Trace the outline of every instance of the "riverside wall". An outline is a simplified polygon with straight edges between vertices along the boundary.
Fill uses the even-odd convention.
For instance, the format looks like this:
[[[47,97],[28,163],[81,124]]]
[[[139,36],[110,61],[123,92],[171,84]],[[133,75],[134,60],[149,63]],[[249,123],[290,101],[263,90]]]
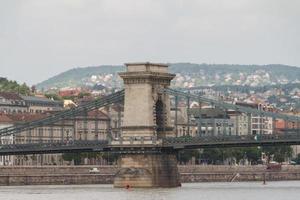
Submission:
[[[4,167],[0,167],[0,185],[38,185],[81,184],[112,184],[114,176],[118,169],[116,166],[6,166]],[[236,182],[243,181],[263,181],[264,179],[267,181],[294,180],[300,180],[300,166],[282,166],[281,171],[270,171],[266,170],[266,166],[216,166],[210,165],[206,166],[192,165],[178,167],[182,183],[203,182],[227,182],[232,181]],[[90,174],[88,170],[95,167],[98,168],[100,172],[96,174]]]

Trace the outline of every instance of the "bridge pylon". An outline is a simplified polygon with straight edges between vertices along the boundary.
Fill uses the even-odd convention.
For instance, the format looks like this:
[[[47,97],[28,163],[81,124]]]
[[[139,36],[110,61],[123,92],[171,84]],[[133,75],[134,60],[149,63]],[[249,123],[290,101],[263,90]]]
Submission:
[[[115,187],[176,187],[180,185],[179,174],[178,174],[176,154],[172,151],[168,152],[158,150],[163,138],[176,136],[170,122],[170,100],[168,95],[162,91],[170,86],[170,82],[176,75],[168,73],[168,65],[163,64],[145,63],[126,63],[127,72],[118,73],[124,82],[125,93],[124,106],[124,114],[121,137],[119,138],[122,142],[120,146],[129,149],[129,153],[121,155],[118,161],[120,169],[115,177],[114,184]],[[145,149],[151,149],[154,151],[145,151]]]

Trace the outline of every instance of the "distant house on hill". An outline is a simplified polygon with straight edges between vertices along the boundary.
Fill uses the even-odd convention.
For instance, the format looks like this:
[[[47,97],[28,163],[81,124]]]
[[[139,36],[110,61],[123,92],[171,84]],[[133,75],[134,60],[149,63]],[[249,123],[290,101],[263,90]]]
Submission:
[[[59,91],[59,95],[62,97],[66,97],[77,96],[81,93],[81,90],[78,88],[64,88],[66,89],[62,89]]]

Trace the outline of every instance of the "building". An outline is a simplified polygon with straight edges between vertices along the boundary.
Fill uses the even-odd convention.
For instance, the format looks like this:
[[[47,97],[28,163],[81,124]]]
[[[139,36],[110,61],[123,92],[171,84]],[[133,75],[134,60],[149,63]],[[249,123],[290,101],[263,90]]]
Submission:
[[[247,115],[247,114],[229,110],[227,113],[232,121],[234,122],[234,124],[236,135],[249,135],[247,134],[251,133],[251,115]]]
[[[108,117],[109,115],[110,121],[110,126],[113,138],[120,138],[121,130],[121,128],[123,124],[124,109],[123,105],[118,104],[110,107],[108,111],[108,109],[104,109],[103,112],[107,114]]]
[[[14,136],[7,136],[1,137],[1,144],[10,144],[14,143],[18,144],[31,143],[48,143],[63,142],[67,143],[75,140],[102,140],[107,139],[107,137],[110,133],[110,118],[106,114],[98,110],[87,112],[87,115],[84,114],[49,125],[44,125],[46,126],[23,131]],[[22,155],[7,157],[0,157],[0,165],[57,165],[68,164],[68,162],[64,161],[61,154],[48,154],[40,155],[32,155],[20,156]],[[9,126],[16,125],[48,117],[51,113],[0,113],[0,128],[4,128]],[[88,158],[85,162],[89,163]]]
[[[62,101],[56,101],[48,99],[43,97],[29,96],[23,96],[16,93],[6,92],[0,92],[0,112],[7,113],[22,113],[26,112],[33,113],[39,113],[51,111],[58,111],[62,110],[64,105]]]
[[[83,114],[76,116],[75,121],[75,132],[74,139],[77,140],[105,140],[110,133],[111,135],[110,124],[110,119],[108,115],[103,112],[99,110],[94,110],[89,112],[88,111],[87,115]]]
[[[208,136],[229,135],[236,135],[235,123],[229,116],[227,112],[218,108],[210,107],[212,108],[191,108],[190,112],[192,116],[197,124],[200,122],[200,123],[199,128],[197,126],[197,132],[197,133],[202,136]],[[200,131],[198,131],[198,130],[200,127]]]
[[[251,114],[251,133],[252,135],[263,134],[271,134],[273,133],[273,129],[275,128],[273,119],[270,117],[268,117],[260,115],[255,115]],[[259,110],[271,112],[273,111],[271,107],[261,104],[251,103],[237,102],[236,105],[245,106],[243,107],[248,107]]]
[[[25,101],[17,93],[7,92],[0,92],[0,112],[9,113],[18,113],[27,112],[27,107]]]
[[[57,101],[42,97],[30,96],[22,96],[20,97],[24,100],[27,107],[27,112],[34,113],[40,113],[48,111],[58,111],[63,110],[64,106],[64,102],[62,101]]]
[[[6,114],[0,113],[0,129],[12,126],[13,124],[13,120],[6,116]],[[0,166],[14,165],[13,164],[13,160],[14,162],[13,156],[0,156]],[[0,137],[0,141],[1,145],[13,144],[14,140],[13,135],[9,135],[11,136],[4,136]]]

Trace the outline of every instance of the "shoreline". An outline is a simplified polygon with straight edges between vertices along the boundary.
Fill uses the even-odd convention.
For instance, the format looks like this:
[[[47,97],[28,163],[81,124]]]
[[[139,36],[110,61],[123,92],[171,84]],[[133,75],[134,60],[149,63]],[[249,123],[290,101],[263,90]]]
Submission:
[[[0,186],[43,185],[73,185],[96,184],[112,184],[114,176],[118,169],[116,166],[98,166],[92,165],[94,166],[10,166],[0,167]],[[267,171],[264,166],[237,166],[209,165],[205,166],[199,165],[186,165],[184,166],[178,166],[182,183],[216,182],[238,182],[271,181],[293,181],[300,180],[300,166],[283,166],[281,171]],[[95,167],[99,169],[99,173],[93,174],[88,173],[88,170]]]

